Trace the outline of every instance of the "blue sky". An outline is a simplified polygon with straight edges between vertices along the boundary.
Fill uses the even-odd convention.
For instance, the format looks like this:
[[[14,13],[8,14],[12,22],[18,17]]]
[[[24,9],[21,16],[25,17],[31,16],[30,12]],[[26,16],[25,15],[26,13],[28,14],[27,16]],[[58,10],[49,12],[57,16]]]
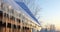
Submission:
[[[37,1],[40,6],[40,8],[42,8],[40,12],[40,21],[44,21],[43,22],[52,24],[59,25],[60,21],[60,0],[40,0],[38,1]]]

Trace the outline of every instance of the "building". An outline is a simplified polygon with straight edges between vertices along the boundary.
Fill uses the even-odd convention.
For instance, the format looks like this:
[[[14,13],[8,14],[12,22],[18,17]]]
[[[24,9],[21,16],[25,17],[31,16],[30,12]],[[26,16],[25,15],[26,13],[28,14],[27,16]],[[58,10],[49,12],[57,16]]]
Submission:
[[[50,25],[50,32],[55,32],[55,28],[56,30],[55,26],[56,25]]]
[[[56,26],[52,24],[48,24],[44,27],[42,27],[40,32],[56,32],[55,27]]]
[[[13,0],[0,0],[0,32],[33,32],[33,30],[37,32],[38,30],[39,32],[41,28],[39,22],[38,21],[30,11],[26,5],[25,6],[24,2],[17,2]]]

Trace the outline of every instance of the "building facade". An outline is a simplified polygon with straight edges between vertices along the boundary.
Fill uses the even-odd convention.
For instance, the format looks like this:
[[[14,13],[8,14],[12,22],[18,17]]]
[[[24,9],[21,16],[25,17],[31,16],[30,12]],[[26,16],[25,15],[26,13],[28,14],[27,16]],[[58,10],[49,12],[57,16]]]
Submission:
[[[27,10],[29,11],[28,8],[26,8],[25,6],[23,7],[23,6],[20,7],[20,5],[16,2],[14,0],[0,0],[0,32],[33,32],[33,30],[36,30],[36,32],[40,31],[41,27],[40,27],[40,24],[37,22],[37,19],[35,19],[36,18],[30,15],[34,15],[31,13],[31,14],[28,14]],[[24,11],[25,10],[25,8],[27,9],[26,12]],[[20,3],[21,3],[21,2]],[[25,7],[25,8],[24,7]]]

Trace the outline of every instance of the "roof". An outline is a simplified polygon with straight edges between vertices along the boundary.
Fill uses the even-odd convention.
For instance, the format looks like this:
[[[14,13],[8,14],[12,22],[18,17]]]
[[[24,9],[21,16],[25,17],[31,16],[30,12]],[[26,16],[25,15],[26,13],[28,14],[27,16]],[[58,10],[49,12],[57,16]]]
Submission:
[[[37,20],[33,14],[25,4],[24,2],[19,2],[15,1],[20,7],[24,9],[25,12],[29,14],[29,16],[30,16],[39,24],[38,20]]]

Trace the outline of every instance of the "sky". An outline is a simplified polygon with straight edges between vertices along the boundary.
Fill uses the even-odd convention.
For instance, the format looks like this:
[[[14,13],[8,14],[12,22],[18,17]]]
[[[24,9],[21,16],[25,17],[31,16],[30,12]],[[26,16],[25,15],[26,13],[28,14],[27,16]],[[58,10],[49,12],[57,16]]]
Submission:
[[[41,8],[39,11],[38,15],[40,16],[40,20],[39,18],[40,22],[42,22],[44,24],[55,24],[55,25],[60,27],[59,24],[60,26],[60,0],[35,0],[35,5],[39,7],[40,8]],[[29,6],[32,10],[34,8],[32,8]],[[36,7],[33,5],[32,5],[32,6]],[[31,2],[30,4],[32,4]],[[34,11],[33,10],[33,12],[34,12]],[[38,17],[38,16],[37,15],[37,17]]]
[[[40,6],[40,8],[42,8],[39,15],[40,15],[40,21],[41,21],[46,24],[48,23],[51,24],[56,24],[54,25],[59,26],[60,24],[60,0],[39,0],[37,1]]]
[[[41,23],[41,20],[43,24],[55,24],[55,25],[60,27],[59,24],[60,26],[60,0],[35,0],[35,4],[36,3],[35,5],[37,5],[40,9],[41,8],[38,14],[40,17],[40,19],[39,19]],[[33,5],[32,4],[32,6],[33,6]],[[32,9],[32,8],[31,7],[31,9]],[[38,16],[37,15],[37,17],[38,17]],[[35,6],[34,6],[34,7],[35,7]]]

